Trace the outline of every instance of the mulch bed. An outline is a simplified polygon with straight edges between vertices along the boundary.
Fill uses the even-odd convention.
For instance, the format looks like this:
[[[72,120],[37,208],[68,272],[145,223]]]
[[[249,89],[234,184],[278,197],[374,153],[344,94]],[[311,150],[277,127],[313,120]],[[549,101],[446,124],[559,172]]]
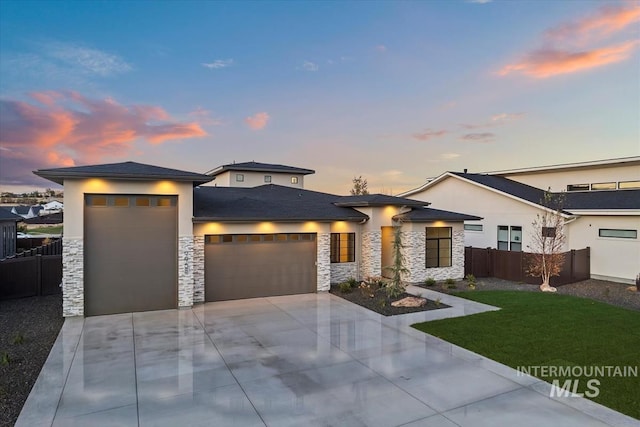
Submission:
[[[348,293],[341,292],[338,286],[331,286],[330,293],[385,316],[389,316],[440,309],[450,307],[442,303],[426,299],[426,305],[419,307],[395,307],[391,305],[392,302],[400,300],[406,297],[410,297],[415,296],[406,293],[394,298],[389,298],[386,293],[383,287],[373,287],[374,297],[367,295],[359,289],[353,289]]]
[[[53,295],[0,301],[0,426],[13,426],[43,366],[63,324],[61,295]]]

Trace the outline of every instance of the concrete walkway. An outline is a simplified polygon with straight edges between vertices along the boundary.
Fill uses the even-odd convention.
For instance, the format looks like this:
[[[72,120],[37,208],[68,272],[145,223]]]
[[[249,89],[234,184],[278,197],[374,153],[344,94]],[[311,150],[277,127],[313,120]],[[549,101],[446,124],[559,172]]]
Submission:
[[[496,308],[442,294],[436,295],[453,308],[389,317],[381,316],[330,294],[324,293],[201,304],[189,310],[174,310],[67,319],[18,420],[17,426],[314,426],[544,426],[608,426],[638,425],[637,421],[582,398],[548,398],[550,385],[534,378],[519,375],[510,368],[408,327],[411,323],[480,312]],[[418,290],[425,296],[434,291]]]

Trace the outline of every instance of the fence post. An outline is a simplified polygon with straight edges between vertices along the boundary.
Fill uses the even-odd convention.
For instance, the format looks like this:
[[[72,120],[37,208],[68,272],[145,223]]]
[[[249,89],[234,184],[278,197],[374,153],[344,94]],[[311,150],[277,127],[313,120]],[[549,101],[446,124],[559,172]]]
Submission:
[[[571,259],[570,272],[570,276],[571,282],[569,283],[573,283],[576,281],[575,278],[575,250],[572,249],[571,252]]]
[[[42,255],[38,254],[37,256],[36,254],[36,270],[37,274],[36,275],[37,285],[36,289],[37,293],[37,297],[42,295]]]

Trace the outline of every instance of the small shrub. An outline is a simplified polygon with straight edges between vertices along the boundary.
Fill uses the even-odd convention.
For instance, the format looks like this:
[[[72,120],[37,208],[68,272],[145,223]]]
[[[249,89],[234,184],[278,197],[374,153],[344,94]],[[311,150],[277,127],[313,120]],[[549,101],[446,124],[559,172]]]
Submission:
[[[469,283],[468,286],[469,289],[474,290],[476,289],[476,287],[475,283]]]
[[[448,285],[450,285],[455,284],[455,280],[452,278],[448,278],[445,280],[445,284]]]
[[[457,289],[457,286],[454,284],[447,284],[446,287],[448,289]]]
[[[5,366],[11,363],[11,359],[8,353],[7,352],[3,352],[0,356],[0,365]]]
[[[386,301],[383,299],[379,299],[377,303],[379,308],[382,309],[386,307]]]
[[[441,303],[441,298],[439,297],[434,300],[434,305],[435,303],[436,307],[440,307]]]
[[[351,277],[344,283],[348,283],[351,288],[355,288],[358,287],[358,282],[355,278]]]
[[[424,282],[425,286],[434,286],[436,282],[436,280],[432,278],[426,278]]]
[[[347,293],[351,293],[353,288],[350,284],[349,282],[343,282],[339,284],[339,289],[341,293],[345,294]]]
[[[476,278],[473,274],[469,274],[465,276],[465,280],[469,282],[471,284],[475,284],[476,282]]]
[[[18,333],[18,334],[14,336],[13,340],[13,344],[19,345],[24,343],[24,337],[22,334]]]
[[[418,298],[422,298],[422,293],[420,292],[418,292],[414,295]]]

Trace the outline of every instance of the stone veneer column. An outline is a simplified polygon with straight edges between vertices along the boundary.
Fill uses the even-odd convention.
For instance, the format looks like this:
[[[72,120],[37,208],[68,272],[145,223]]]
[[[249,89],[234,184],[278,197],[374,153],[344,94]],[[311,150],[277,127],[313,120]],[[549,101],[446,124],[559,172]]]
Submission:
[[[84,267],[83,244],[83,239],[63,237],[63,263],[62,261],[63,270],[62,289],[63,293],[63,317],[78,316],[84,316]]]
[[[330,289],[331,277],[330,248],[330,233],[317,233],[317,291],[327,291]]]
[[[204,236],[193,236],[193,243],[194,247],[193,252],[193,279],[194,277],[193,300],[194,303],[200,303],[205,301],[205,279],[204,275],[205,261],[205,251]]]
[[[382,272],[381,259],[382,235],[382,231],[366,231],[361,234],[362,243],[361,246],[361,274],[362,278],[370,276],[380,276]]]
[[[194,250],[194,241],[193,236],[181,236],[178,240],[178,307],[184,308],[193,306],[194,288],[194,272],[193,268]]]

